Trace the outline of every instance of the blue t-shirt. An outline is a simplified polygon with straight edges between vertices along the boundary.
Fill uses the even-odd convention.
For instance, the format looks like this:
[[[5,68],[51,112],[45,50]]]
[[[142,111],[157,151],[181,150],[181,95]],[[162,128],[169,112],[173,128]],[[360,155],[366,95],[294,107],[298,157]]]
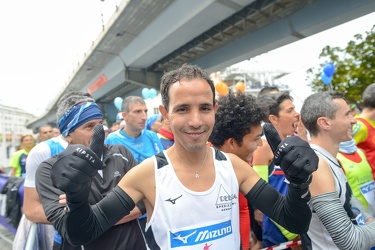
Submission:
[[[163,150],[163,146],[160,141],[156,133],[152,131],[148,130],[143,130],[138,138],[133,138],[128,135],[121,129],[108,135],[105,141],[105,144],[120,144],[125,146],[129,150],[130,150],[136,161],[139,163],[148,158],[157,154]]]

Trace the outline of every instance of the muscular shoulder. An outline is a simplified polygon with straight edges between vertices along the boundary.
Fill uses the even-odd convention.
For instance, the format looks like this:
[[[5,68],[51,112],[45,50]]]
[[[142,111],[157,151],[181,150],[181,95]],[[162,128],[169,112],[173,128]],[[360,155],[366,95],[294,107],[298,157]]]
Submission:
[[[333,175],[327,162],[323,157],[319,157],[319,161],[318,168],[313,174],[312,182],[310,185],[310,190],[312,197],[321,194],[335,191],[335,184],[334,180]]]
[[[244,161],[237,156],[233,154],[227,154],[233,166],[234,171],[237,179],[240,190],[243,194],[247,194],[250,189],[251,191],[251,189],[260,178],[259,176],[248,163]]]
[[[149,201],[153,200],[149,197],[154,194],[155,190],[155,172],[154,157],[152,157],[143,161],[143,162],[129,170],[127,174],[123,177],[119,183],[119,186],[129,194],[134,200],[138,201],[144,197]]]

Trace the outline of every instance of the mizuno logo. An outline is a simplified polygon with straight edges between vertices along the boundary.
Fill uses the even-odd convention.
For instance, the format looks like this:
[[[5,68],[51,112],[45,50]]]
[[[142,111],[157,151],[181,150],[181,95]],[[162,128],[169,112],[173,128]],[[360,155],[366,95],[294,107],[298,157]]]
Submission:
[[[168,201],[172,203],[173,205],[176,204],[176,200],[182,197],[182,195],[178,196],[180,197],[174,198],[175,199],[170,198],[164,201]]]
[[[214,239],[220,237],[224,235],[230,234],[232,231],[232,230],[231,226],[228,226],[228,227],[210,231],[208,230],[202,231],[197,235],[196,240],[197,241],[201,241],[205,240]]]
[[[183,247],[191,246],[199,244],[211,242],[219,238],[228,237],[233,234],[232,224],[230,220],[198,228],[196,227],[189,229],[178,230],[170,232],[170,247],[172,248],[184,246]],[[204,249],[209,249],[210,245],[206,244]]]
[[[189,237],[196,233],[196,231],[195,231],[190,234],[183,237],[182,238],[180,234],[176,237],[172,238],[175,239],[182,241],[185,245],[187,242],[189,241],[187,241]]]

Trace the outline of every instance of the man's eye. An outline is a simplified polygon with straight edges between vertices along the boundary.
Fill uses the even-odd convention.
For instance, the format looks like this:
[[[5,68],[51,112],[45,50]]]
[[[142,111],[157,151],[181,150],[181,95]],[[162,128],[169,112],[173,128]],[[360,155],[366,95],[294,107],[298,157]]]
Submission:
[[[180,112],[184,112],[188,110],[185,108],[179,108],[175,111]]]

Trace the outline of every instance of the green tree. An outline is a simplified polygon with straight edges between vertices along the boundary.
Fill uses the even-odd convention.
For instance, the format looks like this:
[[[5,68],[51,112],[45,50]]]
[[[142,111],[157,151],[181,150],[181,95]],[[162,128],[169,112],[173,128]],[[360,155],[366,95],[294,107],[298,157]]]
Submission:
[[[311,83],[309,85],[315,92],[328,91],[338,91],[343,92],[350,101],[354,101],[357,103],[361,103],[362,93],[367,86],[375,82],[375,24],[371,30],[366,32],[366,35],[358,34],[354,36],[354,40],[348,42],[347,46],[345,48],[333,47],[328,46],[324,47],[319,57],[324,62],[317,68],[311,68],[307,70],[308,76],[307,76]],[[320,74],[323,72],[323,67],[328,62],[332,62],[335,66],[335,72],[331,84],[327,85],[322,82]]]

